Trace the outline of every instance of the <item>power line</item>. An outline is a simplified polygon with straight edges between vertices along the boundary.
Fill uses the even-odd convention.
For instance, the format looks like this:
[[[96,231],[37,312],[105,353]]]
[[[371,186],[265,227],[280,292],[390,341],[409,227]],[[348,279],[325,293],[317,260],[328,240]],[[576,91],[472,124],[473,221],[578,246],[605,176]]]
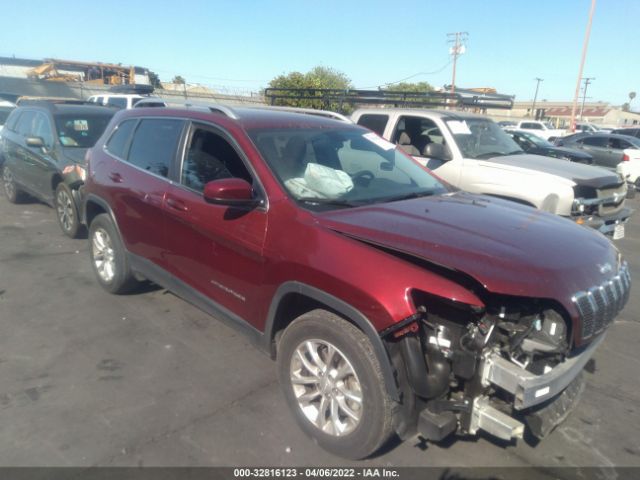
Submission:
[[[364,89],[381,88],[392,85],[404,82],[404,81],[423,75],[430,75],[439,73],[446,69],[451,63],[451,60],[438,69],[433,71],[425,72],[419,72],[417,73],[396,81],[385,83],[378,85],[367,87],[361,87]]]

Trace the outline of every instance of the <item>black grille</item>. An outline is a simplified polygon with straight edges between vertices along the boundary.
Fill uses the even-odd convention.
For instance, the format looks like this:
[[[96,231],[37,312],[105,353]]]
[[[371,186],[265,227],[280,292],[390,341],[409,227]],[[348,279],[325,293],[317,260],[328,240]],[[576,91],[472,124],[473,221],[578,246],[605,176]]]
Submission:
[[[586,291],[579,292],[571,298],[576,305],[582,321],[582,339],[585,340],[603,331],[615,317],[625,305],[629,297],[631,282],[628,266],[625,262],[616,276],[601,285],[595,286]]]

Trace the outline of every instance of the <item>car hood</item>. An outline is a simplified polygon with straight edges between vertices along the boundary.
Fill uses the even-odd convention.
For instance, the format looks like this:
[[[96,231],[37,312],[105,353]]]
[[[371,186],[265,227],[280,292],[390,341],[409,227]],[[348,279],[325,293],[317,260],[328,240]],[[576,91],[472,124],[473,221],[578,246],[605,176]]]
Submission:
[[[621,181],[618,175],[606,169],[577,163],[568,161],[560,161],[556,158],[527,154],[517,154],[513,155],[500,156],[481,161],[504,166],[534,170],[553,175],[575,182],[577,184],[591,186],[595,188],[601,188],[608,186],[619,185]]]
[[[85,156],[88,149],[87,148],[69,147],[63,147],[62,150],[64,156],[69,160],[75,163],[82,165],[86,164]]]
[[[575,293],[603,283],[606,279],[615,275],[619,266],[619,254],[608,239],[593,229],[577,225],[570,220],[505,200],[462,192],[456,192],[443,195],[320,213],[316,216],[322,226],[374,246],[407,254],[470,276],[491,292],[508,295],[555,299],[572,312],[571,298]]]

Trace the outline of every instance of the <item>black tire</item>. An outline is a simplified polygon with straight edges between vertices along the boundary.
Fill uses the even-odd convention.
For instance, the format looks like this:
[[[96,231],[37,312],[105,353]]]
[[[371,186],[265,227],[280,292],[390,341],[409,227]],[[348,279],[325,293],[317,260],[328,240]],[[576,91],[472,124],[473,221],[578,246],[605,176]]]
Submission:
[[[24,194],[17,186],[13,177],[13,175],[8,166],[5,165],[2,169],[2,179],[3,189],[5,193],[6,198],[12,203],[16,204],[24,200]]]
[[[82,230],[82,226],[80,222],[77,206],[71,189],[64,183],[60,181],[54,193],[54,209],[58,223],[63,233],[70,238],[78,238]]]
[[[138,283],[131,271],[126,252],[121,239],[112,221],[108,214],[100,214],[95,217],[91,223],[89,230],[89,251],[92,267],[100,284],[108,291],[115,294],[122,294],[127,293],[137,287]],[[111,262],[113,268],[108,268],[104,263],[98,262]],[[110,271],[112,275],[106,275]]]
[[[369,340],[364,333],[350,323],[334,314],[324,310],[314,310],[299,317],[287,327],[278,344],[278,375],[288,404],[302,430],[327,451],[342,457],[352,459],[362,459],[376,452],[392,435],[392,414],[393,404],[386,389],[379,361]],[[334,372],[337,377],[337,369],[346,363],[337,363],[335,369],[326,368],[323,380],[311,385],[297,386],[297,395],[292,380],[292,375],[301,375],[301,379],[310,378],[299,359],[296,350],[310,340],[315,341],[314,345],[321,345],[325,342],[336,349],[337,354],[341,354],[339,360],[345,358],[355,375],[346,375],[344,383],[340,382],[332,383],[328,389],[324,378]],[[360,401],[347,404],[352,411],[359,414],[359,420],[343,435],[335,435],[315,425],[303,411],[297,397],[313,391],[328,391],[331,398],[327,400],[325,393],[317,397],[317,405],[310,407],[322,411],[322,399],[330,403],[329,408],[325,406],[323,415],[314,416],[327,426],[332,420],[332,410],[341,395],[343,403],[351,398],[340,393],[347,383],[351,382],[346,388],[352,393],[351,388],[359,385]],[[326,362],[328,350],[317,349],[321,357],[324,350]],[[344,421],[351,422],[350,418],[343,413]],[[303,367],[296,371],[296,364]],[[303,394],[300,388],[305,389]]]

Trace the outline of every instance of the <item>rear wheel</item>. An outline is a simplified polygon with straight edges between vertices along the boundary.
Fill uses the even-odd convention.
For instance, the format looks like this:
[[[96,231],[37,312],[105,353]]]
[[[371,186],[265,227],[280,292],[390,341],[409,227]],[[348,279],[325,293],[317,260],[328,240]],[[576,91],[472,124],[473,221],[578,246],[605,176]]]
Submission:
[[[81,229],[77,207],[71,191],[67,185],[61,182],[58,185],[55,192],[54,206],[56,211],[58,223],[63,233],[71,238],[78,238],[78,235]]]
[[[354,459],[364,458],[376,452],[389,438],[392,433],[392,402],[386,390],[379,361],[368,338],[357,328],[343,319],[325,310],[315,310],[301,316],[289,325],[282,336],[278,348],[278,374],[288,403],[302,429],[317,443],[325,449],[339,456]]]
[[[12,172],[10,171],[9,167],[5,165],[2,170],[2,181],[5,194],[8,200],[12,203],[19,203],[23,199],[24,195],[18,188],[15,183]]]
[[[99,282],[107,291],[116,294],[127,293],[136,287],[138,283],[132,274],[123,244],[113,223],[108,214],[99,214],[91,223],[89,231],[90,253],[92,266]]]

